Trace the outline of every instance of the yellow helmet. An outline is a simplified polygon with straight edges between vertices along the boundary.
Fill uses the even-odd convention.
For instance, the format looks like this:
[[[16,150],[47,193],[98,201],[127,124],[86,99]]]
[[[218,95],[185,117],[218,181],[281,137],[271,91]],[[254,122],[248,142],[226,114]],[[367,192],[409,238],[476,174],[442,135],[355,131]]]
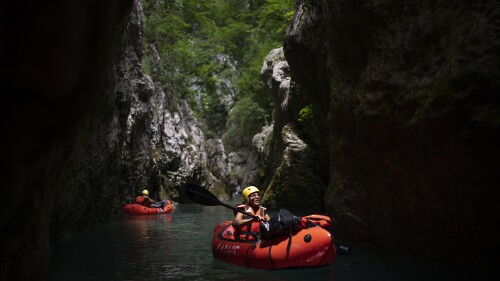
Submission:
[[[242,192],[242,196],[246,204],[247,203],[249,202],[249,196],[253,193],[258,192],[260,193],[259,189],[257,187],[253,186],[249,186],[245,188],[244,188]]]
[[[146,189],[145,188],[142,192],[142,194],[148,196],[149,194],[148,190]]]

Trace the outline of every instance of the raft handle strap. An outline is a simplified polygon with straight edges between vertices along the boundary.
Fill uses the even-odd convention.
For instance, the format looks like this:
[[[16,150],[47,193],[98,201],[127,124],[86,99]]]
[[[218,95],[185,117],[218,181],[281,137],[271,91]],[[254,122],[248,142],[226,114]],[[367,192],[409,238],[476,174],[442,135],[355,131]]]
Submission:
[[[293,228],[290,228],[289,237],[288,243],[286,251],[287,252],[286,256],[288,259],[289,251],[291,246],[292,236]]]

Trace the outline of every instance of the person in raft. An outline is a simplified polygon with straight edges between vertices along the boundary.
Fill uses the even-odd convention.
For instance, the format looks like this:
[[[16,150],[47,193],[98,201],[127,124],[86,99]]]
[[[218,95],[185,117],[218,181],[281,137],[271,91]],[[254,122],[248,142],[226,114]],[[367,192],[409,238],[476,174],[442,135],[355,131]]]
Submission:
[[[149,197],[149,192],[146,188],[142,191],[142,195],[138,196],[136,199],[136,201],[137,203],[146,207],[158,208],[161,207],[169,205],[167,204],[169,203],[165,200],[164,200],[157,202]]]
[[[258,188],[254,186],[249,186],[242,190],[242,196],[245,202],[235,207],[245,212],[252,215],[257,216],[258,220],[239,212],[235,212],[235,217],[231,225],[235,228],[235,238],[242,240],[258,240],[260,233],[260,226],[261,222],[270,220],[270,218],[266,211],[266,208],[260,205],[261,201],[261,196],[260,192]]]

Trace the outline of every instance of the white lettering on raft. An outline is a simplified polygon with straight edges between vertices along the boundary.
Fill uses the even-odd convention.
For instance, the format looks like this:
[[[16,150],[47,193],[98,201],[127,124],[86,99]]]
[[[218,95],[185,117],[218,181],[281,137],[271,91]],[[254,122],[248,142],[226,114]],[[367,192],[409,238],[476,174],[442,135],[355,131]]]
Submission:
[[[233,245],[222,243],[217,243],[215,247],[215,250],[226,255],[238,255],[238,251],[240,248],[240,246],[238,245]]]

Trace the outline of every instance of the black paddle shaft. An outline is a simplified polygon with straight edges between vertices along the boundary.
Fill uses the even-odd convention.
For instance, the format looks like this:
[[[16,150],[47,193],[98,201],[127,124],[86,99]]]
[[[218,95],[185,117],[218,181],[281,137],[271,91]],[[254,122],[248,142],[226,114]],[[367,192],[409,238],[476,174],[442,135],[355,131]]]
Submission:
[[[193,184],[188,184],[185,188],[185,192],[188,198],[192,201],[201,205],[209,206],[213,206],[220,205],[241,213],[251,217],[258,220],[258,217],[245,212],[232,206],[226,204],[220,201],[216,196],[206,189],[200,186]]]

